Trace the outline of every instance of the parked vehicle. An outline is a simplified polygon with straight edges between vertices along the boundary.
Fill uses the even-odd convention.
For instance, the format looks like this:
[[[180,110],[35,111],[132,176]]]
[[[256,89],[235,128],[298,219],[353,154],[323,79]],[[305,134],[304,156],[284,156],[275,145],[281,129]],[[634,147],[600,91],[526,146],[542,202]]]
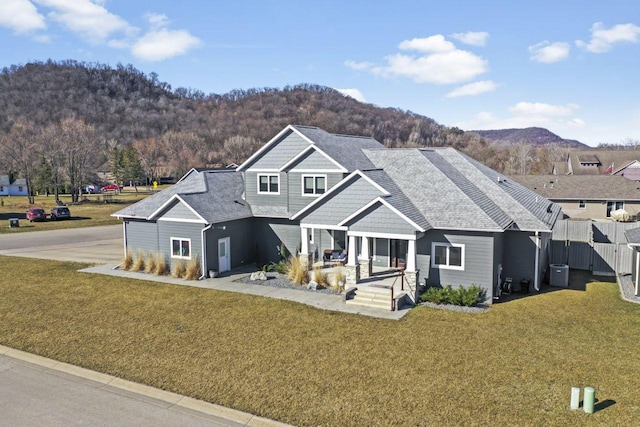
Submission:
[[[36,221],[45,221],[46,219],[46,214],[44,210],[40,207],[31,207],[27,212],[26,217],[27,215],[27,219],[31,222]]]
[[[115,191],[120,191],[122,187],[119,186],[115,184],[110,184],[103,186],[101,189],[102,192]]]
[[[89,185],[85,187],[85,193],[91,194],[95,194],[100,192],[100,188],[96,185]]]
[[[71,216],[69,208],[65,206],[57,206],[51,209],[51,211],[50,216],[52,220],[68,219],[72,217]]]

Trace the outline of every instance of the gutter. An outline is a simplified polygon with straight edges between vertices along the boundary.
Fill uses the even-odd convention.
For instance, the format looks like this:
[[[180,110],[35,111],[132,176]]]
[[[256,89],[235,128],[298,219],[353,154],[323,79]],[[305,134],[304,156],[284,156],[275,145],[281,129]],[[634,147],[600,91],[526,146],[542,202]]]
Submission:
[[[205,233],[213,227],[213,224],[208,225],[202,229],[201,234],[201,242],[202,250],[201,255],[202,259],[201,263],[202,273],[198,280],[202,280],[202,279],[206,278],[206,272],[207,270],[205,253],[206,247]]]

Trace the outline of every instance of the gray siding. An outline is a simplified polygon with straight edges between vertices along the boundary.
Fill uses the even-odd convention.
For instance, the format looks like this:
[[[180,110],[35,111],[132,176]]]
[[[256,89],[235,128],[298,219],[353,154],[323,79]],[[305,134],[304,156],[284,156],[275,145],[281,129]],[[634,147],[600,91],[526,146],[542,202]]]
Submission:
[[[236,268],[255,261],[256,253],[256,243],[254,235],[254,230],[253,219],[249,218],[240,220],[226,222],[224,231],[215,227],[206,231],[205,235],[207,256],[205,270],[208,274],[208,270],[214,270],[219,271],[218,264],[218,240],[226,237],[230,237],[230,253],[231,269]]]
[[[295,157],[310,145],[307,141],[303,139],[296,133],[290,132],[277,142],[265,153],[246,170],[250,171],[253,169],[278,169],[283,166]]]
[[[166,255],[173,267],[175,260],[171,258],[171,238],[191,239],[191,259],[194,260],[196,256],[201,260],[202,252],[201,232],[205,225],[190,223],[182,223],[166,221],[157,222],[158,234],[158,251]]]
[[[312,174],[294,172],[290,172],[287,174],[288,178],[288,204],[290,213],[295,213],[314,201],[321,196],[302,196],[302,175],[314,175]],[[326,175],[327,179],[326,178],[327,191],[342,180],[344,175],[341,173],[318,173],[318,175]]]
[[[506,277],[504,273],[503,257],[504,251],[504,233],[495,233],[494,236],[493,266],[493,274],[492,276],[493,286],[491,294],[487,293],[486,297],[490,300],[491,302],[494,294],[493,290],[497,291],[497,286],[501,285],[498,282],[498,275],[499,273],[501,282]],[[502,267],[502,272],[500,271],[500,267]]]
[[[313,149],[312,151],[304,156],[293,164],[291,165],[291,169],[295,169],[318,170],[333,170],[340,171],[339,166],[332,162],[323,155]]]
[[[390,265],[389,256],[389,239],[376,238],[374,248],[373,260],[372,262],[374,266],[384,267],[388,267]],[[417,268],[424,272],[419,265]]]
[[[379,203],[357,216],[347,224],[350,231],[372,232],[401,234],[413,234],[416,232],[415,228],[408,223],[385,205]]]
[[[127,220],[125,221],[126,233],[126,247],[132,251],[134,256],[138,249],[147,253],[150,251],[155,252],[159,252],[158,243],[158,236],[157,223],[144,221]]]
[[[263,264],[271,262],[276,262],[280,260],[280,246],[283,242],[286,249],[286,255],[295,254],[299,247],[301,242],[301,230],[298,223],[293,221],[264,218],[254,219],[254,230],[255,246],[257,255],[256,263]]]
[[[319,205],[315,207],[301,218],[301,222],[315,224],[325,224],[336,225],[347,217],[363,207],[374,199],[380,195],[380,191],[368,182],[362,178],[358,177],[353,181]]]
[[[463,233],[439,230],[429,230],[422,238],[417,241],[417,251],[419,255],[431,255],[431,247],[433,242],[465,244],[465,251],[464,270],[453,270],[441,268],[431,268],[430,264],[417,266],[422,271],[428,271],[427,284],[433,286],[451,285],[455,288],[460,285],[467,287],[474,284],[486,289],[488,298],[492,296],[494,263],[493,257],[494,249],[494,235],[490,233]],[[421,278],[426,276],[421,273]]]
[[[247,202],[251,205],[276,206],[288,207],[288,192],[287,173],[279,173],[280,179],[279,191],[281,193],[277,195],[273,194],[258,194],[258,181],[257,177],[259,173],[249,171],[245,173],[245,181],[246,185],[245,196]]]
[[[198,216],[180,201],[175,201],[172,206],[168,207],[165,211],[160,214],[160,217],[174,219],[182,219],[197,220],[201,220]]]
[[[519,284],[520,280],[525,279],[531,280],[533,286],[535,273],[535,253],[536,249],[535,240],[533,233],[522,232],[518,231],[504,231],[504,246],[502,258],[503,260],[503,279],[506,277],[511,277],[514,284]],[[542,256],[538,261],[542,264]]]

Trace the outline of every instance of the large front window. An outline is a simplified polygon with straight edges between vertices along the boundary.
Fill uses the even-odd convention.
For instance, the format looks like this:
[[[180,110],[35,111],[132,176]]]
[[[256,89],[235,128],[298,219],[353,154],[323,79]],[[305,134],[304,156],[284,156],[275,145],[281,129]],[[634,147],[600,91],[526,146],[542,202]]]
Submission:
[[[279,194],[279,175],[271,175],[263,174],[258,176],[258,193],[271,194]]]
[[[606,216],[607,218],[611,217],[611,212],[615,210],[622,209],[624,209],[624,202],[620,201],[608,201],[607,203]]]
[[[310,196],[324,194],[326,190],[326,176],[320,176],[302,175],[303,187],[303,195],[307,195]]]
[[[464,270],[464,245],[460,244],[440,243],[432,243],[432,267]]]
[[[172,258],[177,258],[190,259],[191,255],[190,249],[191,245],[190,239],[176,238],[171,238]]]

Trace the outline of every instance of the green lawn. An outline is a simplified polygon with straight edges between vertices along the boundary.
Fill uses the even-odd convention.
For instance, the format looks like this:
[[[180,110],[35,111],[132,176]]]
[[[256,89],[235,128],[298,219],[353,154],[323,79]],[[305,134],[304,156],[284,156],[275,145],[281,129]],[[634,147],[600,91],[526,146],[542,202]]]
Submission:
[[[470,314],[423,308],[413,309],[401,322],[320,310],[291,302],[245,295],[88,274],[76,272],[81,264],[0,257],[0,343],[12,347],[297,425],[532,425],[636,425],[640,417],[640,306],[621,301],[616,283],[588,283],[586,291],[560,290],[496,305],[484,314]],[[568,409],[571,386],[594,386],[603,409],[592,415]]]
[[[34,205],[30,205],[26,196],[0,197],[0,234],[31,231],[81,227],[117,224],[121,222],[109,215],[132,203],[147,197],[152,193],[147,193],[141,188],[139,193],[127,189],[119,194],[113,194],[106,204],[102,194],[84,195],[82,203],[71,205],[71,196],[61,194],[60,199],[63,203],[68,204],[72,216],[71,220],[53,221],[49,219],[45,222],[36,222],[30,223],[26,218],[26,212],[30,206],[38,206],[43,208],[48,215],[55,204],[54,196],[36,196]],[[20,228],[9,228],[9,218],[20,218]]]

